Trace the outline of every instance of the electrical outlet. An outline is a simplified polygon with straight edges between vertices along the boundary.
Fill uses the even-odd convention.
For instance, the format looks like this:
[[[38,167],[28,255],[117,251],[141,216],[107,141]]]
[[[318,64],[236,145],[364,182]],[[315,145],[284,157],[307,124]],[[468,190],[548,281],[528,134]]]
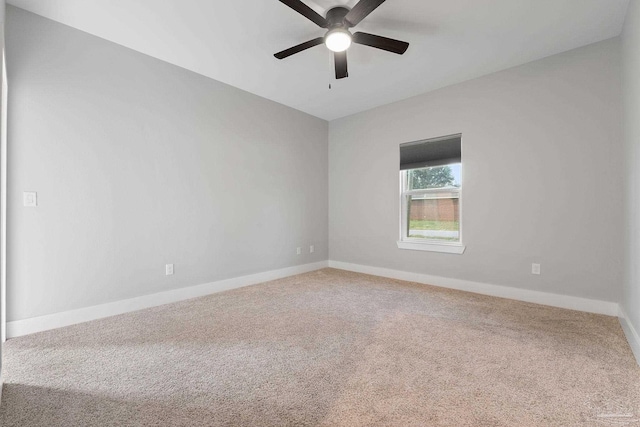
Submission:
[[[537,263],[532,263],[532,266],[531,273],[535,275],[540,275],[541,273],[541,265]]]
[[[37,193],[35,192],[23,192],[23,203],[24,207],[37,207]]]
[[[309,250],[310,253],[314,253],[314,245],[310,245]]]
[[[175,274],[174,273],[174,265],[172,264],[166,264],[165,269],[165,273],[167,276]]]
[[[301,252],[301,247],[298,247],[296,250],[297,255],[301,255],[302,251]]]

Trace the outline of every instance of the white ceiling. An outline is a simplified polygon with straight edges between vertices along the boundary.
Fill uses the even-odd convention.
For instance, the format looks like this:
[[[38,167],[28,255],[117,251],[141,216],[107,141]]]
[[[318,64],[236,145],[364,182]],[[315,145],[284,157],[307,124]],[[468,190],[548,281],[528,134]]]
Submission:
[[[8,3],[223,82],[327,120],[334,119],[612,37],[620,34],[629,0],[388,0],[354,29],[411,42],[408,52],[401,56],[355,44],[348,52],[350,78],[335,81],[331,52],[321,45],[281,61],[273,57],[274,53],[324,34],[323,30],[276,0],[9,0]],[[353,6],[358,0],[303,0],[320,14],[337,5]]]

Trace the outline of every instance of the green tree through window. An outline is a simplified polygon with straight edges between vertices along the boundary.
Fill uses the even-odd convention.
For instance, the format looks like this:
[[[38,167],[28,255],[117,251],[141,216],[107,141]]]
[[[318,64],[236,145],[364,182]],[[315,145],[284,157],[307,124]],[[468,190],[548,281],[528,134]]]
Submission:
[[[420,169],[414,169],[409,171],[409,180],[410,188],[415,189],[437,188],[450,186],[454,185],[455,180],[452,171],[451,167],[447,166],[441,167],[432,167]]]

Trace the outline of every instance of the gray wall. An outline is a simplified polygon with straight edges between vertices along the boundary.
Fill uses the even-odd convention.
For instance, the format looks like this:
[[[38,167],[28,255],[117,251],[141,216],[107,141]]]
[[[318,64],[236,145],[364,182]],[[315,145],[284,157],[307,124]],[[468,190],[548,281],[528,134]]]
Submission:
[[[622,175],[620,61],[619,42],[616,38],[331,122],[329,134],[329,243],[331,260],[360,264],[616,302],[620,299],[623,248]],[[463,255],[401,250],[396,247],[399,231],[399,185],[398,168],[400,143],[456,133],[463,134],[463,183],[462,214],[463,242],[468,247]],[[541,262],[542,275],[531,275],[531,262]]]
[[[626,226],[627,230],[625,242],[625,271],[622,306],[636,331],[640,331],[640,265],[638,261],[640,257],[640,76],[640,1],[630,1],[622,36],[624,107],[624,132],[626,167],[626,195],[625,200]]]
[[[328,126],[327,122],[10,6],[7,11],[7,47],[11,96],[9,102],[9,214],[8,319],[17,320],[202,283],[327,259],[328,195],[327,158]],[[38,191],[38,208],[22,206],[22,191]],[[164,276],[165,263],[175,263],[175,276]],[[303,255],[295,255],[297,246],[304,247]],[[315,254],[309,254],[308,245],[315,244]]]

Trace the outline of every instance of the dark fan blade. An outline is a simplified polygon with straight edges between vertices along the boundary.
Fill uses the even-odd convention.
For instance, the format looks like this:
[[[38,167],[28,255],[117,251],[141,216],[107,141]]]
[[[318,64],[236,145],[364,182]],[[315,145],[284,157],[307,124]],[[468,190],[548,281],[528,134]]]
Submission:
[[[307,18],[319,26],[323,28],[328,28],[328,23],[325,18],[321,16],[300,0],[280,0],[281,2]]]
[[[324,37],[320,37],[315,39],[308,41],[275,54],[273,55],[278,59],[282,59],[310,48],[324,43]]]
[[[385,1],[386,0],[361,0],[346,14],[345,19],[349,23],[351,27],[355,26]]]
[[[336,52],[334,55],[335,67],[336,79],[340,79],[348,77],[347,56],[346,51],[341,52]]]
[[[402,55],[405,53],[409,46],[409,43],[371,34],[360,32],[353,33],[353,42],[356,43],[380,49]]]

